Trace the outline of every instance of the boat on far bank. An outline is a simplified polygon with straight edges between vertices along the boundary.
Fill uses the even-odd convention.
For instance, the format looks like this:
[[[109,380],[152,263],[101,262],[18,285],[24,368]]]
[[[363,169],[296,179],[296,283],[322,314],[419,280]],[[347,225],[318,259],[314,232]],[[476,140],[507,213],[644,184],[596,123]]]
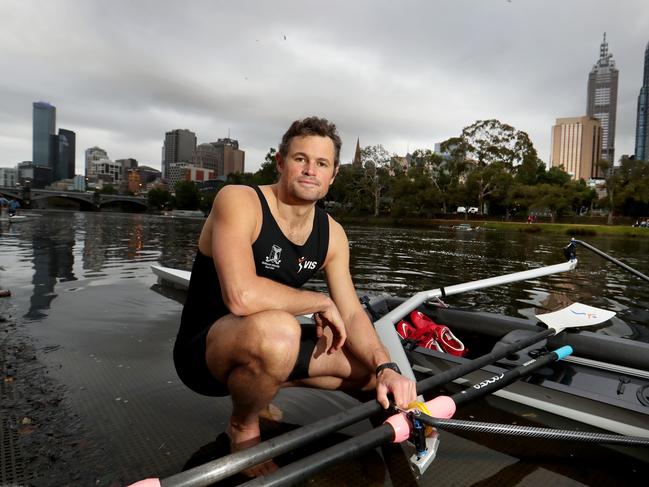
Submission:
[[[175,218],[181,217],[186,218],[205,218],[205,214],[199,210],[174,210],[165,213],[165,216],[169,216]]]

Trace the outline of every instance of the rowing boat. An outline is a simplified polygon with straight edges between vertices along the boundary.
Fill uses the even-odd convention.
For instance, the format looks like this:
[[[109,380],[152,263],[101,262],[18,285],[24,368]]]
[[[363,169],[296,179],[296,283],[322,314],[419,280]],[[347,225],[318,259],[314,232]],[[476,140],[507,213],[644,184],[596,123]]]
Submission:
[[[546,351],[567,344],[573,346],[574,354],[560,362],[554,363],[494,394],[513,404],[523,405],[607,431],[625,435],[649,438],[649,343],[630,340],[584,330],[571,332],[558,334],[497,361],[455,381],[458,386],[479,383],[526,363]],[[407,299],[381,296],[367,299],[364,303],[375,324],[378,334],[405,375],[417,380],[440,373],[488,352],[522,340],[539,333],[545,327],[539,318],[532,320],[482,312],[448,308],[440,304],[439,297],[535,278],[573,269],[577,263],[574,256],[565,263],[419,293]],[[420,346],[400,338],[394,327],[401,319],[407,319],[413,310],[419,310],[436,322],[447,326],[466,346],[468,353],[463,357]],[[153,272],[164,282],[182,288],[187,288],[191,272],[159,266],[152,266]],[[603,315],[610,317],[615,313],[598,310]]]
[[[553,336],[455,381],[459,385],[468,383],[475,384],[522,365],[552,349],[569,344],[574,350],[573,354],[561,361],[554,363],[494,394],[515,403],[544,411],[601,429],[625,435],[649,437],[649,343],[634,341],[584,330]],[[417,380],[445,371],[491,351],[540,333],[545,328],[539,320],[530,320],[491,313],[452,309],[436,304],[424,303],[416,308],[435,322],[447,326],[468,350],[466,356],[456,356],[446,352],[420,346],[406,340],[400,341]],[[403,304],[405,300],[379,296],[366,304],[379,319]]]

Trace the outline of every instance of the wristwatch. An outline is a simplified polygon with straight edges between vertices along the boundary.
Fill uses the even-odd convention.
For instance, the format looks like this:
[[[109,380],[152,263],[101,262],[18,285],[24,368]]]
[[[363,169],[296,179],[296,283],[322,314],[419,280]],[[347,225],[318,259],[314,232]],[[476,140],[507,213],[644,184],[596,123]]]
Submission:
[[[388,362],[386,363],[380,364],[376,369],[375,373],[378,377],[378,375],[382,370],[386,369],[390,369],[398,373],[398,374],[402,374],[397,364],[393,362]]]

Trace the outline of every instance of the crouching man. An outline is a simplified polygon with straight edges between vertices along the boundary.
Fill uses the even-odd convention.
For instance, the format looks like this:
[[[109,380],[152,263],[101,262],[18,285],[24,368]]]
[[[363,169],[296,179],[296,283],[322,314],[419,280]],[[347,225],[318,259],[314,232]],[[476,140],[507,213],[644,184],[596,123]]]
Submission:
[[[277,155],[278,182],[265,187],[226,186],[218,194],[200,235],[186,302],[174,350],[174,360],[180,379],[195,392],[210,396],[231,396],[233,410],[226,430],[234,452],[260,442],[259,413],[267,407],[281,387],[300,386],[349,391],[375,389],[378,402],[387,409],[389,392],[398,406],[405,407],[416,398],[415,383],[399,374],[357,298],[350,274],[348,241],[343,228],[315,203],[326,195],[338,172],[341,141],[335,126],[324,119],[311,117],[293,123],[283,137]],[[299,288],[321,269],[325,272],[329,295]],[[249,469],[246,473],[253,476],[266,474],[278,468],[272,461]],[[295,316],[313,314],[313,324],[300,324]]]

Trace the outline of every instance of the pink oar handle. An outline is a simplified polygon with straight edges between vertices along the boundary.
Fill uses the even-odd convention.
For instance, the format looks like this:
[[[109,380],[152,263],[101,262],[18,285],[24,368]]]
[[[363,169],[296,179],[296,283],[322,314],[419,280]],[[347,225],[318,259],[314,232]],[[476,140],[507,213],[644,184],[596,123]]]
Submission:
[[[158,478],[147,478],[149,479],[144,479],[129,485],[128,487],[161,487],[160,479]]]
[[[432,417],[443,419],[448,419],[452,417],[456,410],[456,405],[452,398],[445,396],[439,396],[425,403],[425,405],[429,411]],[[395,436],[394,443],[400,443],[406,440],[410,437],[410,423],[406,418],[405,414],[399,413],[392,416],[385,421],[391,425],[395,432]]]

